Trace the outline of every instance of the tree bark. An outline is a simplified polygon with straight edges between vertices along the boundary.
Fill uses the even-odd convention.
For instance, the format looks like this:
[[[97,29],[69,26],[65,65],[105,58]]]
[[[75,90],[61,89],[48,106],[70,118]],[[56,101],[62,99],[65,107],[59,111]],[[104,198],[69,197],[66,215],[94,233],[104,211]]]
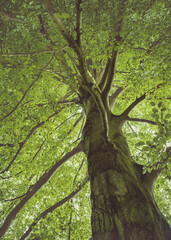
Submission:
[[[91,219],[92,223],[92,232],[93,240],[169,240],[171,235],[170,227],[160,212],[154,200],[152,184],[147,184],[141,171],[140,172],[132,160],[128,146],[122,132],[122,128],[123,122],[122,117],[117,117],[108,112],[109,134],[113,146],[105,142],[102,131],[102,125],[100,119],[100,114],[91,100],[86,110],[87,118],[83,132],[84,146],[84,150],[88,160],[88,171],[90,180],[91,192],[92,215]]]

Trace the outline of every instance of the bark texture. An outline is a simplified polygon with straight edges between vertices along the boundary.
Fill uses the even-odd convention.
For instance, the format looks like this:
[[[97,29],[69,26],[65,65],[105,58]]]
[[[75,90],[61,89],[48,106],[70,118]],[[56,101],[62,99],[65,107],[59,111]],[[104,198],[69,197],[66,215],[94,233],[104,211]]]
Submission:
[[[88,170],[90,179],[91,191],[92,217],[92,232],[93,240],[169,240],[171,232],[169,226],[160,212],[153,198],[153,184],[146,181],[141,171],[137,168],[136,164],[132,161],[127,143],[123,135],[122,130],[123,121],[122,116],[118,117],[108,113],[109,127],[109,135],[113,146],[104,141],[100,116],[94,104],[90,100],[89,107],[87,104],[87,120],[84,128],[83,135],[85,147],[85,151],[88,161]]]

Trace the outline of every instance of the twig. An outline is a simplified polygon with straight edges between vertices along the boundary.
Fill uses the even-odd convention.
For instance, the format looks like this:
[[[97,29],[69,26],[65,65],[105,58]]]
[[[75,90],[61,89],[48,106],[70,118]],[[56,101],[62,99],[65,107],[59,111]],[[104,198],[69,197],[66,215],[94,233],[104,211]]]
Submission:
[[[130,121],[141,122],[148,123],[153,125],[157,125],[157,123],[153,121],[144,119],[137,118],[133,118],[127,117],[127,119],[125,120]]]

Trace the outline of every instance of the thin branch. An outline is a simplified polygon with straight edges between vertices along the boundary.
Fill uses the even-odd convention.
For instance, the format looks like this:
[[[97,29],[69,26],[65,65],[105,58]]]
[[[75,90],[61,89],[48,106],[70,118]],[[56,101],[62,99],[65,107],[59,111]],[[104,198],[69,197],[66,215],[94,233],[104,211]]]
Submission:
[[[30,162],[33,162],[35,158],[36,158],[38,154],[41,150],[46,140],[47,139],[43,140],[43,141],[39,147],[37,151]]]
[[[0,53],[0,56],[10,57],[13,56],[29,56],[30,54],[30,56],[43,53],[52,53],[60,51],[61,50],[39,50],[41,51],[33,52],[22,52],[8,53]]]
[[[20,196],[16,197],[12,199],[3,200],[5,201],[3,202],[14,201],[23,197],[26,196],[27,193],[28,193],[32,186],[31,185],[26,193]]]
[[[74,129],[79,123],[83,118],[84,116],[84,114],[81,114],[81,115],[76,121],[73,126],[73,128],[68,131],[68,135],[71,134],[71,133]]]
[[[81,142],[80,142],[77,147],[72,150],[63,156],[62,159],[57,162],[51,167],[49,171],[44,173],[41,178],[37,181],[26,195],[19,203],[9,214],[5,220],[4,223],[0,229],[0,237],[2,237],[6,232],[10,226],[12,222],[15,218],[16,216],[19,212],[25,205],[38,191],[52,176],[60,166],[72,157],[80,152],[84,151],[83,150],[83,147]]]
[[[147,14],[147,13],[153,6],[156,1],[157,0],[152,0],[152,1],[149,6],[148,8],[143,11],[142,18]]]
[[[5,180],[8,179],[12,178],[13,176],[10,176],[6,177],[0,176],[0,178]],[[22,173],[24,171],[21,171],[16,174],[14,176],[16,176]]]
[[[128,73],[132,73],[130,72],[124,71],[120,71],[116,70],[116,73],[123,73],[127,74]]]
[[[44,211],[39,215],[38,216],[34,221],[23,235],[19,240],[24,240],[30,233],[33,229],[38,223],[41,219],[42,218],[43,218],[49,213],[51,213],[56,209],[61,206],[65,203],[71,199],[79,192],[80,192],[85,185],[88,181],[88,180],[86,177],[83,182],[83,183],[80,184],[77,188],[77,189],[72,192],[67,196],[60,201],[56,203]]]
[[[43,72],[51,62],[53,60],[54,54],[53,54],[51,58],[45,66],[43,67],[38,75],[38,76],[30,85],[25,92],[22,97],[13,109],[1,119],[0,120],[1,121],[2,121],[12,114],[18,107],[24,99],[26,95],[32,87],[39,79],[41,75]]]
[[[56,128],[55,126],[55,130],[56,130],[60,127],[66,122],[68,122],[68,120],[75,116],[80,114],[81,113],[76,113],[72,115],[59,124]]]
[[[81,41],[82,25],[82,10],[81,6],[82,0],[77,0],[76,5],[77,12],[76,21],[76,28],[77,36],[76,40],[79,46],[81,46]]]
[[[14,147],[14,145],[9,143],[5,143],[7,144],[0,144],[0,147],[8,146],[9,147]]]
[[[64,100],[58,102],[61,104],[63,104],[67,105],[73,103],[80,104],[81,103],[79,98],[77,97],[75,98],[74,98],[70,100],[66,100],[62,101]]]
[[[132,132],[137,135],[137,134],[129,123],[128,121],[127,123]]]
[[[41,27],[40,31],[42,35],[45,35],[46,39],[49,40],[52,46],[56,46],[55,45],[54,41],[50,38],[50,35],[47,30],[47,27],[46,27],[41,15],[40,13],[38,16],[41,26]],[[52,49],[51,46],[50,48]]]
[[[130,121],[141,122],[148,123],[153,125],[157,125],[157,123],[153,121],[144,119],[137,118],[133,118],[127,117],[127,119],[125,120]]]
[[[19,148],[15,155],[11,161],[5,169],[0,172],[0,174],[2,174],[7,171],[8,171],[11,166],[14,162],[15,160],[18,156],[21,151],[26,143],[33,134],[38,128],[42,126],[53,117],[61,112],[64,108],[64,107],[62,108],[58,111],[50,115],[46,120],[39,123],[30,130],[30,131],[27,135],[24,141],[19,143]]]

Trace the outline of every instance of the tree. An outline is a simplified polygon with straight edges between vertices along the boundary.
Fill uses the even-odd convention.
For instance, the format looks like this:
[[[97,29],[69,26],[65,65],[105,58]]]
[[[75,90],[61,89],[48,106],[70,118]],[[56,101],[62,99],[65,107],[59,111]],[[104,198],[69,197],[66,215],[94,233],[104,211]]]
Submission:
[[[168,181],[169,177],[171,148],[169,135],[170,131],[169,86],[169,27],[170,23],[169,2],[163,1],[145,0],[141,1],[121,0],[114,1],[96,0],[87,1],[77,0],[65,1],[51,0],[29,1],[12,0],[7,2],[1,0],[2,8],[0,12],[1,29],[1,95],[0,99],[1,109],[1,129],[2,134],[0,142],[1,158],[1,168],[2,222],[0,233],[1,239],[49,239],[90,239],[88,193],[91,192],[91,224],[93,240],[138,240],[168,240],[171,232],[169,225],[160,211],[154,199],[154,183],[159,176],[159,185]],[[160,198],[159,203],[162,207],[162,200],[156,192],[156,197]],[[166,205],[165,216],[169,219]]]

